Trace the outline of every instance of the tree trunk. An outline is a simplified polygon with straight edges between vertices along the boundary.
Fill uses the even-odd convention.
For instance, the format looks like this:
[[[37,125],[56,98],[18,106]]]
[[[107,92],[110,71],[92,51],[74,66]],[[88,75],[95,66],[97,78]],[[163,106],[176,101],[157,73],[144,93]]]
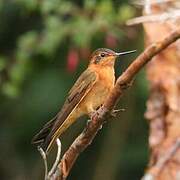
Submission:
[[[147,69],[147,77],[149,82],[150,88],[150,94],[149,98],[147,102],[147,111],[145,114],[145,116],[148,120],[150,128],[149,141],[150,151],[150,155],[149,166],[145,175],[144,180],[149,178],[157,180],[180,180],[180,41],[177,41],[160,53],[148,64]],[[145,39],[146,45],[156,42],[163,39],[169,34],[169,32],[177,28],[180,24],[177,19],[175,19],[164,22],[154,22],[144,23]],[[164,13],[172,4],[167,3],[162,5],[154,5],[150,10],[152,14]]]

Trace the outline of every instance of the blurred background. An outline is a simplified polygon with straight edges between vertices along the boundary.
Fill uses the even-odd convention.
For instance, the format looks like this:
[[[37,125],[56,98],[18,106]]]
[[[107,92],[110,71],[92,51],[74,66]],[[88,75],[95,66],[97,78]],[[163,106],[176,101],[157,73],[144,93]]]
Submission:
[[[43,179],[44,173],[44,168],[42,160],[36,148],[31,145],[31,139],[42,127],[42,126],[56,114],[62,106],[68,91],[82,71],[87,67],[91,52],[98,48],[104,47],[112,49],[116,51],[124,51],[137,49],[137,53],[124,57],[116,62],[116,76],[119,76],[143,49],[143,35],[142,26],[128,27],[124,24],[127,20],[141,14],[141,9],[136,8],[128,0],[101,0],[97,1],[93,0],[0,0],[0,144],[0,180],[20,180]],[[101,179],[106,180],[138,180],[143,175],[148,159],[148,127],[144,117],[145,105],[147,97],[147,83],[145,79],[145,74],[142,70],[137,77],[133,85],[119,103],[118,107],[127,109],[121,113],[119,117],[105,124],[91,145],[81,154],[71,172],[69,179],[78,180],[97,180]],[[61,138],[62,144],[63,153],[82,130],[85,125],[88,118],[83,117],[65,132]],[[56,153],[56,146],[49,157],[49,165],[53,163]]]

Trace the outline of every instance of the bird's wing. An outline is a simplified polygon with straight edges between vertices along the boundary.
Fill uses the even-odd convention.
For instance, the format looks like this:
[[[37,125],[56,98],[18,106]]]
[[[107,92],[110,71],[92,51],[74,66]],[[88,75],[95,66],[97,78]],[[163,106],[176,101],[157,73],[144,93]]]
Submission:
[[[32,143],[35,144],[42,146],[45,151],[51,143],[52,139],[58,130],[64,122],[83,99],[92,88],[96,82],[98,78],[98,77],[97,73],[89,69],[87,69],[87,70],[83,72],[74,85],[70,91],[69,90],[68,96],[61,110],[57,115],[57,116],[47,123],[39,133],[33,138]]]

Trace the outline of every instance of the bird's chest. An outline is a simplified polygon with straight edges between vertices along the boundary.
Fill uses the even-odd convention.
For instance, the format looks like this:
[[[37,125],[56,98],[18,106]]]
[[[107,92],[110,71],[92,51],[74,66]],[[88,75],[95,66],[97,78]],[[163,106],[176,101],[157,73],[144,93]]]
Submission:
[[[115,78],[114,74],[114,70],[112,69],[107,69],[105,70],[101,70],[101,72],[99,72],[99,77],[96,83],[92,89],[89,93],[87,97],[88,100],[85,102],[88,102],[87,106],[91,106],[94,110],[98,107],[103,104],[105,100],[114,86]]]

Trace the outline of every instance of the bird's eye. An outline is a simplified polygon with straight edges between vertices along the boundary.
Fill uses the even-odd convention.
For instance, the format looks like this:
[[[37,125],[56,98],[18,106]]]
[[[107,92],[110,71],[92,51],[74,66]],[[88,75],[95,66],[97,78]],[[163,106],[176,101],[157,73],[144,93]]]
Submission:
[[[105,53],[101,53],[101,57],[105,57]]]

